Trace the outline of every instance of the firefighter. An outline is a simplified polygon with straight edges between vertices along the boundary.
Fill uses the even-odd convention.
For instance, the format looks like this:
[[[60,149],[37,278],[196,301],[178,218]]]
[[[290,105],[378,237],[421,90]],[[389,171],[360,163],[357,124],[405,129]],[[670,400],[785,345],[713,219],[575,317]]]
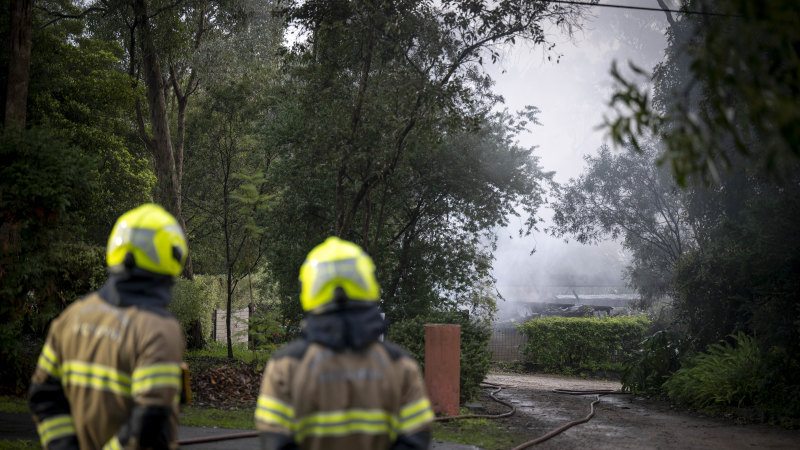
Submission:
[[[71,304],[52,322],[33,377],[29,393],[29,404],[44,449],[97,449],[176,448],[179,402],[182,384],[182,358],[185,345],[181,328],[176,319],[165,309],[171,298],[172,279],[181,272],[188,254],[185,236],[176,219],[157,204],[144,204],[122,215],[113,227],[106,250],[109,277],[100,289]]]
[[[372,259],[357,245],[332,236],[310,252],[300,270],[300,299],[305,315],[301,338],[288,344],[273,355],[265,370],[255,413],[255,420],[263,449],[413,449],[428,448],[433,414],[419,366],[401,347],[381,340],[386,326],[377,304],[380,294]]]

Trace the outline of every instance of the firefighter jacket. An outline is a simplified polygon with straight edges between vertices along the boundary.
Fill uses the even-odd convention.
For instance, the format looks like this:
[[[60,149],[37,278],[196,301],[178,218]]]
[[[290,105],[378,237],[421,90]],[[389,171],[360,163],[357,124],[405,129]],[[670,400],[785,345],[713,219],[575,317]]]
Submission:
[[[42,445],[46,449],[67,449],[173,448],[177,447],[178,406],[182,382],[181,364],[184,348],[182,331],[177,321],[165,308],[170,298],[171,278],[129,274],[111,276],[101,289],[70,305],[52,322],[33,377],[29,395],[29,405],[35,421]]]
[[[355,450],[360,449],[410,449],[429,448],[431,424],[434,418],[419,365],[401,347],[378,339],[386,327],[377,307],[341,311],[319,315],[308,314],[303,330],[304,337],[289,344],[276,352],[266,367],[255,414],[256,427],[261,433],[262,448],[273,449]]]

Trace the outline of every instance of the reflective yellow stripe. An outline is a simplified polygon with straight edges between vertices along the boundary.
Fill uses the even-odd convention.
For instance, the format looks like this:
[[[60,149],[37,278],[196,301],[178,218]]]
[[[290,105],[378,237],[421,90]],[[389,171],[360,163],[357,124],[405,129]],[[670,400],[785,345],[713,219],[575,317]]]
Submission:
[[[258,399],[255,414],[255,420],[271,424],[278,424],[291,430],[295,429],[293,421],[295,416],[294,409],[290,406],[276,399],[262,395]]]
[[[404,433],[408,431],[432,421],[434,417],[434,414],[431,408],[429,399],[426,396],[421,399],[412,403],[401,409],[400,415],[399,432]]]
[[[63,372],[62,383],[65,385],[81,385],[97,389],[109,391],[126,396],[131,396],[131,379],[129,375],[106,366],[75,361],[66,361],[62,367]]]
[[[328,436],[339,436],[349,434],[388,434],[392,441],[397,435],[396,429],[397,421],[390,413],[382,410],[348,410],[341,411],[318,413],[303,418],[298,424],[296,432],[296,440],[300,442],[309,435],[321,437]]]
[[[117,437],[118,436],[115,436],[110,440],[103,446],[103,450],[122,450],[122,446],[120,442]]]
[[[61,371],[59,367],[59,362],[58,358],[53,350],[49,345],[45,344],[38,360],[38,365],[46,372],[52,376],[56,378],[61,378]]]
[[[53,440],[76,434],[76,432],[72,418],[68,415],[59,415],[43,420],[37,427],[38,435],[39,433],[41,443],[44,448],[47,448],[48,443]]]
[[[401,420],[405,418],[409,417],[425,409],[430,409],[430,402],[427,397],[423,397],[416,401],[409,404],[402,408],[399,415]]]
[[[158,388],[171,388],[180,389],[182,380],[182,370],[179,363],[161,363],[138,368],[133,373],[133,381],[132,388],[133,394],[136,394]]]

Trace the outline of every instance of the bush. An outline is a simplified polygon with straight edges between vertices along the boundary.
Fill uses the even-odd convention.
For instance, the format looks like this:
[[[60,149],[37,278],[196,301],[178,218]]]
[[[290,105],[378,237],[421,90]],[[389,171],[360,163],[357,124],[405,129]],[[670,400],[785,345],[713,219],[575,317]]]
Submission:
[[[637,348],[650,322],[645,316],[621,316],[613,318],[584,318],[550,317],[532,320],[517,325],[521,333],[527,338],[527,342],[521,347],[526,363],[540,371],[571,374],[583,371],[616,370],[622,369],[621,359]]]
[[[643,339],[641,343],[641,348],[632,352],[630,357],[625,361],[621,379],[623,390],[635,393],[661,394],[663,390],[663,384],[672,374],[680,368],[680,361],[689,349],[689,343],[680,332],[672,330],[662,330]]]
[[[491,361],[491,353],[488,348],[488,343],[491,336],[491,329],[486,325],[472,321],[465,315],[458,312],[435,312],[425,317],[420,317],[389,325],[388,339],[405,348],[419,363],[424,370],[425,348],[425,324],[436,323],[445,323],[461,325],[460,385],[460,399],[462,403],[473,399],[480,390],[480,384],[485,378],[488,373]]]
[[[189,280],[182,278],[177,279],[173,289],[173,298],[169,305],[169,309],[179,322],[184,332],[184,336],[189,343],[191,327],[197,322],[201,323],[203,337],[207,339],[210,335],[212,326],[212,312],[214,308],[214,300],[208,288],[208,285],[202,281],[202,277],[198,276],[193,280]]]
[[[664,386],[670,398],[685,405],[696,408],[705,408],[715,406],[751,406],[759,403],[760,392],[764,389],[765,374],[763,368],[761,352],[754,338],[740,332],[731,336],[735,342],[735,346],[725,342],[710,345],[706,353],[699,354],[689,360],[686,365],[674,373]]]

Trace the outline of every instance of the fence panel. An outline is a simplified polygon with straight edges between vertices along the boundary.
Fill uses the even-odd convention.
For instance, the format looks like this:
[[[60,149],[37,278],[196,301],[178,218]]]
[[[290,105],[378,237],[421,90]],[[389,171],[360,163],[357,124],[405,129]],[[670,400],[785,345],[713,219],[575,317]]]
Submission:
[[[525,343],[526,339],[517,329],[513,323],[504,323],[502,324],[496,324],[493,328],[492,335],[489,342],[489,349],[492,353],[492,361],[509,362],[521,361],[524,359],[518,347]]]
[[[249,312],[248,308],[237,309],[232,311],[231,324],[231,339],[232,343],[248,343],[248,328]],[[226,324],[227,310],[214,310],[214,329],[212,335],[215,341],[220,342],[226,342]]]

